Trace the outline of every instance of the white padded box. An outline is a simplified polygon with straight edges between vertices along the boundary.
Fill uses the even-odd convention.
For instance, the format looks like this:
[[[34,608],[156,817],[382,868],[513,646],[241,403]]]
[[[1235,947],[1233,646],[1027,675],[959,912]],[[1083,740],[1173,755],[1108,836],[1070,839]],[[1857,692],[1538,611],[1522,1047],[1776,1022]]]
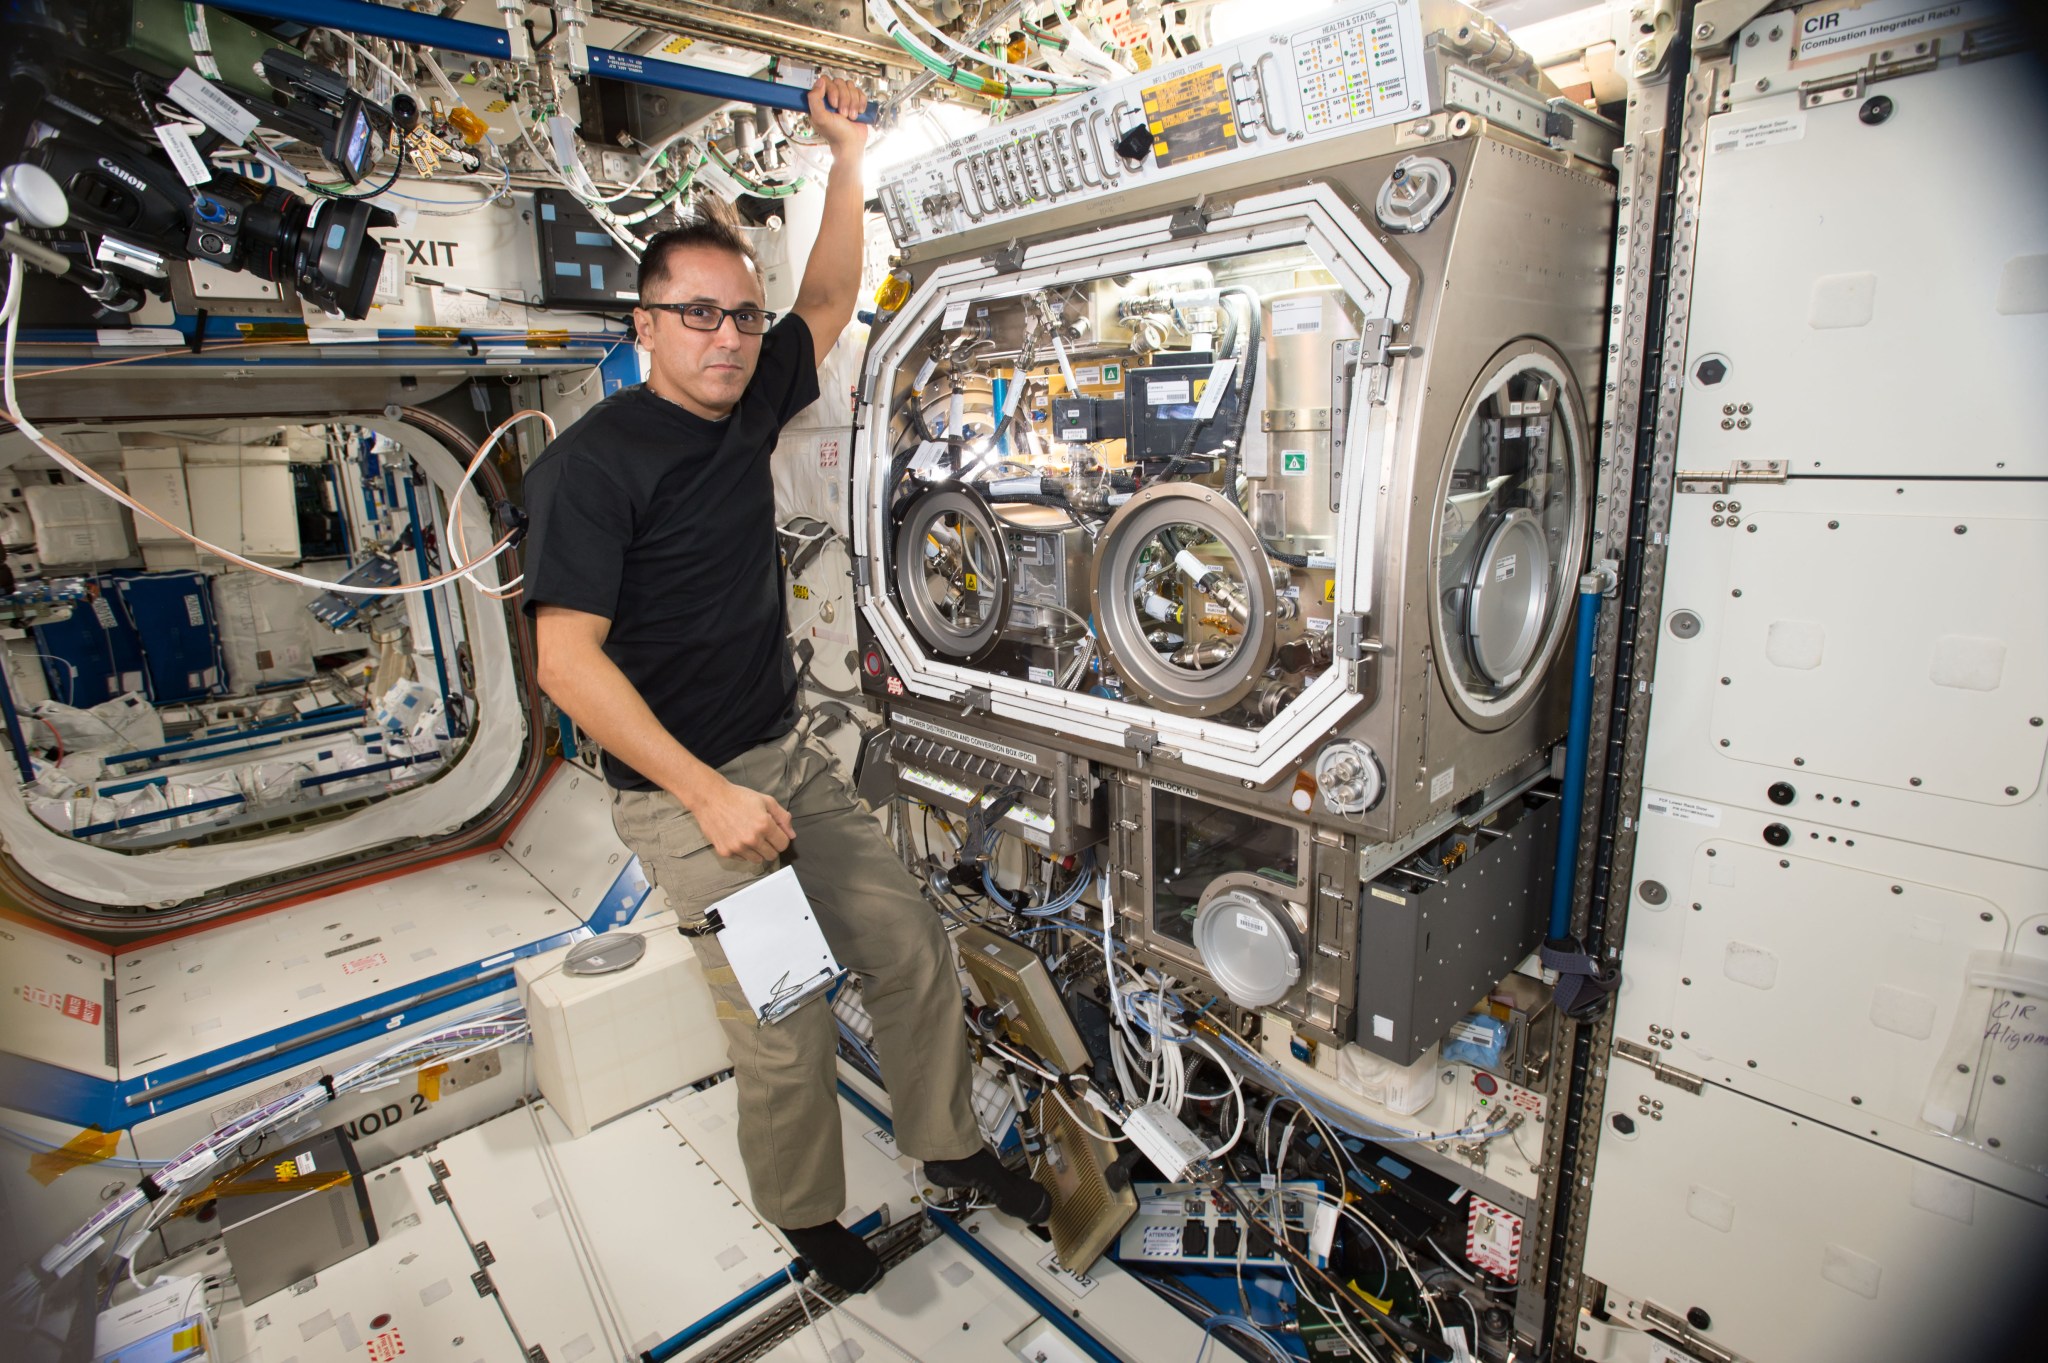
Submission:
[[[644,936],[646,952],[633,966],[609,975],[570,976],[561,969],[567,948],[522,960],[515,968],[518,989],[533,1031],[535,1075],[539,1089],[574,1136],[582,1136],[600,1124],[728,1068],[726,1045],[692,940],[677,933],[674,913],[663,911],[613,931]]]

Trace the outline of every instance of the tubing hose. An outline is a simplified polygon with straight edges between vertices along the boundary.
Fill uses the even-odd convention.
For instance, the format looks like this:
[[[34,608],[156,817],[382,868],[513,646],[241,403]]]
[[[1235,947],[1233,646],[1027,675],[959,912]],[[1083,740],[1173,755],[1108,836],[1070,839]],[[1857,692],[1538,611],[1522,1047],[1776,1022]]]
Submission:
[[[1580,578],[1565,769],[1560,807],[1559,838],[1554,875],[1548,934],[1550,943],[1562,944],[1569,940],[1579,846],[1577,829],[1583,810],[1594,686],[1592,670],[1604,581],[1598,574],[1590,573]]]

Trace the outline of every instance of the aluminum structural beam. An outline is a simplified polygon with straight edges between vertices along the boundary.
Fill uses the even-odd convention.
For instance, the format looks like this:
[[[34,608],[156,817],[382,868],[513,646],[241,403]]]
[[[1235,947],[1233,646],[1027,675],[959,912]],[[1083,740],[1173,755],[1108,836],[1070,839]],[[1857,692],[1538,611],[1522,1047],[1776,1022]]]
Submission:
[[[504,61],[512,60],[510,41],[504,29],[356,0],[231,0],[217,8],[253,16],[270,18]],[[730,101],[800,112],[806,111],[806,91],[771,81],[734,75],[594,46],[588,50],[590,75]],[[861,121],[873,121],[873,107]]]

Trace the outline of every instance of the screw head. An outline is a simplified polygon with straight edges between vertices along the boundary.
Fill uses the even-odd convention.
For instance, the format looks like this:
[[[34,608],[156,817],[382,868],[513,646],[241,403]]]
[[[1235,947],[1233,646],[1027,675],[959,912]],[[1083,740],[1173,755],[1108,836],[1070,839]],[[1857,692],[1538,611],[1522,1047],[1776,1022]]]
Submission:
[[[1704,42],[1712,39],[1716,31],[1715,26],[1711,23],[1702,23],[1696,26],[1694,37],[1699,41]]]
[[[1880,95],[1867,99],[1860,107],[1858,113],[1859,120],[1867,126],[1877,126],[1888,120],[1895,108],[1894,101],[1887,96]]]
[[[1694,1329],[1703,1331],[1711,1328],[1711,1315],[1701,1307],[1695,1306],[1688,1309],[1686,1316],[1687,1321]],[[1712,25],[1700,25],[1703,30],[1711,31]]]

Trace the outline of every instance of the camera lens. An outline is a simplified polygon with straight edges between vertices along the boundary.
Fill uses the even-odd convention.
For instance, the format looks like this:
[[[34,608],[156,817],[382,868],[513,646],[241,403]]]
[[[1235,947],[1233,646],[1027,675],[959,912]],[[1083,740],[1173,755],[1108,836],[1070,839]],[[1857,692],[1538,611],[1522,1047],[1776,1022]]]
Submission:
[[[245,211],[241,236],[243,267],[267,280],[289,279],[301,298],[324,310],[358,320],[367,315],[384,260],[384,246],[369,235],[372,228],[392,225],[396,221],[389,212],[355,200],[329,199],[309,204],[274,186],[264,191]]]
[[[383,245],[369,235],[371,227],[393,221],[389,213],[360,202],[331,200],[312,205],[293,254],[295,284],[302,297],[326,309],[359,319],[367,315],[381,271],[385,253]]]

